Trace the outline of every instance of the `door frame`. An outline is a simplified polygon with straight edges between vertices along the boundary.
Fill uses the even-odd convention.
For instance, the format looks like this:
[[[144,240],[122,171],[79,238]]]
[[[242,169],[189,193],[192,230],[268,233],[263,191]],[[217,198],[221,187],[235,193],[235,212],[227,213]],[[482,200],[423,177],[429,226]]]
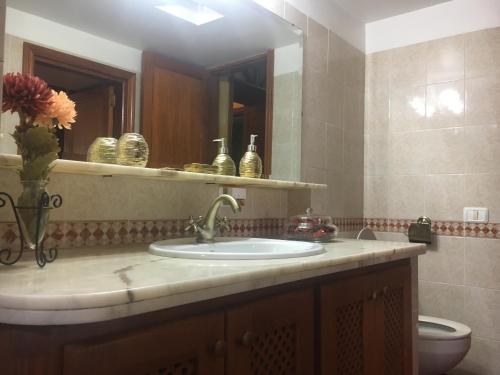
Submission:
[[[39,62],[62,68],[71,70],[116,82],[122,85],[122,101],[123,105],[122,116],[122,133],[130,132],[134,132],[135,112],[136,84],[136,73],[131,72],[103,64],[65,53],[30,43],[24,41],[23,46],[23,61],[22,70],[24,74],[29,74],[33,75],[35,70],[35,64]]]
[[[273,119],[274,78],[274,50],[268,50],[268,51],[246,58],[227,63],[222,65],[213,67],[208,69],[211,74],[217,76],[224,74],[228,74],[241,67],[260,60],[266,60],[266,98],[265,131],[265,142],[264,146],[266,158],[263,161],[263,176],[268,178],[271,174],[272,158]],[[231,116],[231,109],[229,112],[229,116]]]

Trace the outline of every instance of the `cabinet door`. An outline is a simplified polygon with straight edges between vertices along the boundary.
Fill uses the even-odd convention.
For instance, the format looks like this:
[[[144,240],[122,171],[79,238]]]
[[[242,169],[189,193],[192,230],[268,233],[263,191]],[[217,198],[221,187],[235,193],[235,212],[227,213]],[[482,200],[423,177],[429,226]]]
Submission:
[[[375,287],[373,276],[359,276],[332,282],[321,287],[320,332],[321,352],[321,374],[336,375],[352,375],[377,374],[376,369],[375,310],[375,304],[371,301],[377,296],[373,294]]]
[[[412,335],[411,286],[411,271],[409,266],[400,266],[389,269],[378,275],[377,280],[379,295],[377,302],[377,336],[379,343],[378,367],[382,369],[382,374],[391,375],[412,374]]]
[[[228,345],[227,370],[227,375],[255,375],[259,374],[272,375],[276,374],[291,375],[308,375],[314,373],[314,295],[311,289],[289,293],[256,301],[228,311],[226,328]]]
[[[147,375],[222,375],[224,371],[224,314],[208,315],[174,322],[146,330],[112,339],[69,345],[64,348],[64,374],[71,375],[110,375],[114,374]]]

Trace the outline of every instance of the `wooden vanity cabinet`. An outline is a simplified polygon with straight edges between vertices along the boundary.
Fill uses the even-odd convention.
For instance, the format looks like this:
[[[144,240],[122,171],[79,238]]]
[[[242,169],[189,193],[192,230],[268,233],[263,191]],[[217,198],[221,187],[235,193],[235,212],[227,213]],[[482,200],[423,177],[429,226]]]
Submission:
[[[332,281],[321,286],[320,331],[320,352],[321,374],[336,375],[350,374],[355,375],[387,374],[408,375],[412,373],[411,281],[410,266],[400,265],[380,272]]]
[[[224,374],[224,359],[225,353],[224,330],[224,313],[216,313],[180,320],[135,333],[131,333],[113,338],[68,345],[64,346],[64,375],[109,375],[113,374],[134,375],[220,375]]]
[[[66,345],[64,349],[64,375],[108,375],[112,374],[149,375],[214,375],[233,374],[237,375],[264,374],[312,374],[314,365],[314,302],[313,289],[308,289],[260,299],[239,305],[224,312],[209,314],[167,323],[150,329],[102,340],[94,340],[82,343]]]
[[[264,299],[232,309],[227,312],[227,337],[228,343],[227,374],[236,375],[277,374],[314,374],[314,296],[312,287],[304,290]]]
[[[333,274],[276,286],[106,322],[68,326],[48,326],[44,327],[0,325],[0,374],[6,375],[259,375],[281,374],[286,375],[410,375],[412,368],[411,285],[409,259],[386,264]]]

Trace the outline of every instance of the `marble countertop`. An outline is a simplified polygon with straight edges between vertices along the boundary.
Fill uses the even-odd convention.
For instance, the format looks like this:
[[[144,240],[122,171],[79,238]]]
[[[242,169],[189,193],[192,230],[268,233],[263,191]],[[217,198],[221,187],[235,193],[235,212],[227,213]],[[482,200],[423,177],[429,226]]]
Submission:
[[[220,260],[193,260],[161,257],[149,254],[146,245],[139,245],[116,248],[99,248],[63,251],[55,262],[40,270],[32,259],[26,259],[11,267],[1,266],[0,271],[0,322],[8,324],[43,325],[79,324],[109,320],[148,312],[304,279],[420,255],[425,252],[425,245],[393,242],[340,239],[336,242],[327,245],[325,254],[308,257],[291,259],[230,261]]]

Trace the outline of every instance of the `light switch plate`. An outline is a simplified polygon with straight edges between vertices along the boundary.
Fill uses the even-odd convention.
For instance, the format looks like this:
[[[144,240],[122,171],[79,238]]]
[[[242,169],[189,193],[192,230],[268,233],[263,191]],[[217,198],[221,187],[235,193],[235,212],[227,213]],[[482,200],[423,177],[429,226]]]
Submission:
[[[465,207],[463,211],[463,218],[464,222],[471,223],[488,223],[489,221],[489,212],[488,208],[478,207]]]

